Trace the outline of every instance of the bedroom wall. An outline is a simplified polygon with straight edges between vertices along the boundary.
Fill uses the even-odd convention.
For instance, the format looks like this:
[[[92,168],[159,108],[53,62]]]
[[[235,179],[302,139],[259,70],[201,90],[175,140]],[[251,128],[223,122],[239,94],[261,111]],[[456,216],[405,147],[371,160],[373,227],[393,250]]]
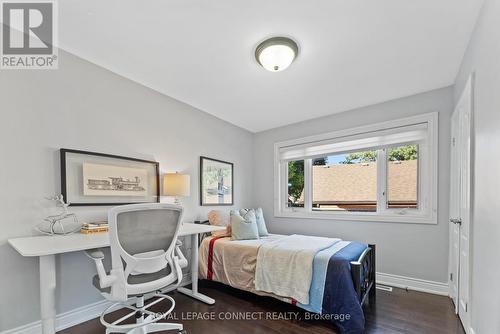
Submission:
[[[453,89],[449,87],[433,91],[346,112],[257,133],[254,140],[254,204],[263,207],[270,232],[287,234],[296,233],[335,237],[377,244],[377,272],[437,282],[447,282],[448,254],[448,196],[449,182],[448,178],[449,158],[449,120],[453,103]],[[275,142],[308,136],[390,120],[433,111],[439,111],[439,172],[438,225],[431,225],[375,222],[358,222],[310,219],[276,218],[273,214],[273,164],[273,151]]]
[[[252,150],[253,134],[133,82],[60,50],[59,70],[1,71],[0,78],[0,154],[1,158],[0,169],[0,260],[2,266],[0,281],[2,295],[0,301],[0,331],[12,328],[39,320],[38,260],[31,258],[23,258],[6,243],[8,238],[26,236],[33,233],[33,226],[49,213],[53,204],[43,198],[60,192],[59,160],[58,151],[61,147],[94,151],[155,160],[159,161],[163,172],[183,172],[191,174],[191,197],[185,200],[185,222],[204,216],[209,209],[198,206],[198,167],[200,155],[235,162],[235,203],[237,207],[250,207],[252,199]],[[80,252],[58,257],[59,269],[58,273],[57,308],[59,314],[102,299],[91,284],[91,278],[95,272],[95,266]],[[73,208],[81,220],[106,218],[107,208],[103,207]]]
[[[475,333],[480,334],[500,333],[500,298],[500,288],[495,282],[500,282],[500,266],[498,266],[498,241],[500,237],[500,225],[498,218],[500,179],[500,158],[499,154],[500,140],[500,29],[500,2],[492,0],[486,0],[466,53],[459,73],[456,79],[455,92],[455,102],[459,99],[470,73],[475,73],[474,120],[475,143],[473,147],[475,156],[473,160],[475,174],[473,184],[472,258],[471,325]]]

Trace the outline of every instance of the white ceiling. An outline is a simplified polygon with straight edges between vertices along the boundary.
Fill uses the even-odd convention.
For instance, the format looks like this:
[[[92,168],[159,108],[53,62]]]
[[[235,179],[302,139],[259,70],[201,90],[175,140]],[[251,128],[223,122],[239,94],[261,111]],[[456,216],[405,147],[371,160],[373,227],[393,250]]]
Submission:
[[[447,86],[453,83],[483,0],[377,0],[315,0],[301,1],[279,0],[218,0],[214,1],[164,0],[65,0],[59,2],[59,44],[64,49],[110,70],[246,129],[255,132]],[[268,72],[259,66],[254,59],[254,49],[263,39],[276,35],[292,36],[300,46],[299,57],[287,70],[277,73]]]

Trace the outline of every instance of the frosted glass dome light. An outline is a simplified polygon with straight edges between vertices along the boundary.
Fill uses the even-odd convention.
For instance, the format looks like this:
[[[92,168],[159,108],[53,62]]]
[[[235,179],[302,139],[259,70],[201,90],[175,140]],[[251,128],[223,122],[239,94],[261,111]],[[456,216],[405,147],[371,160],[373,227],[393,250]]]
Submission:
[[[274,37],[264,41],[256,48],[255,55],[257,62],[267,70],[273,72],[277,72],[282,71],[289,67],[290,65],[296,58],[298,53],[298,47],[296,43],[289,38],[283,37]]]

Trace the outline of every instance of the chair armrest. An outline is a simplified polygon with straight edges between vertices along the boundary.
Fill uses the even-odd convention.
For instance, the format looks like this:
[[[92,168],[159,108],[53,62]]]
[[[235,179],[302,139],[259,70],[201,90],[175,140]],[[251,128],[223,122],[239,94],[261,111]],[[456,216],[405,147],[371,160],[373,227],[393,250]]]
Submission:
[[[101,249],[95,248],[97,249],[93,249],[87,250],[85,252],[88,257],[94,260],[100,260],[104,259],[104,254]]]
[[[175,255],[178,259],[178,262],[180,267],[183,268],[187,267],[188,263],[187,259],[185,257],[180,248],[180,245],[176,245],[174,252],[174,257]],[[182,246],[182,243],[181,244]]]
[[[104,254],[101,249],[91,249],[84,252],[90,258],[94,260],[96,266],[97,272],[99,279],[99,283],[101,288],[106,288],[111,286],[116,279],[116,276],[112,275],[108,275],[106,272],[103,264]]]

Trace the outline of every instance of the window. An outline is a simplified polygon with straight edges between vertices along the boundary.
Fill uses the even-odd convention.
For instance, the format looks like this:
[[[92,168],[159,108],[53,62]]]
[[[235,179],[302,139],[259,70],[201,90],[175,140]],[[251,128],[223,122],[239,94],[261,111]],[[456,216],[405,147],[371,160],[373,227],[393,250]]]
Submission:
[[[358,220],[421,223],[436,223],[437,201],[437,141],[437,114],[433,113],[354,129],[279,143],[275,144],[275,215],[285,217]]]

